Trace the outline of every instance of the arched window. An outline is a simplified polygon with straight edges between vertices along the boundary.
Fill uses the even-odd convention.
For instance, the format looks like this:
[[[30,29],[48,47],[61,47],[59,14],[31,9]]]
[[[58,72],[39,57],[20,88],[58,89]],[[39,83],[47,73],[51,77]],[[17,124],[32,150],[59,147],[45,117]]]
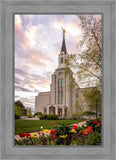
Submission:
[[[59,72],[59,76],[60,76],[64,73],[61,72]]]
[[[63,52],[61,52],[61,55],[63,55]]]
[[[61,57],[61,65],[63,62],[63,57]]]
[[[50,106],[49,109],[49,114],[55,114],[55,107],[54,106]]]

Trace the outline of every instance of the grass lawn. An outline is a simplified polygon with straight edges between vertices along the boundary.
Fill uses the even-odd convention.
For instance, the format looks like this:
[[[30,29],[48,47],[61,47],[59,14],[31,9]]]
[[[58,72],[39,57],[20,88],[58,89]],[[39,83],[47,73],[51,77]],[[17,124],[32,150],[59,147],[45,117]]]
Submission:
[[[57,124],[63,123],[68,125],[81,122],[82,121],[84,120],[22,120],[18,119],[20,120],[15,120],[15,135],[19,134],[20,133],[27,133],[39,131],[42,129],[39,127],[43,126],[43,129],[50,129],[54,128]],[[51,122],[54,122],[54,124],[51,124]]]

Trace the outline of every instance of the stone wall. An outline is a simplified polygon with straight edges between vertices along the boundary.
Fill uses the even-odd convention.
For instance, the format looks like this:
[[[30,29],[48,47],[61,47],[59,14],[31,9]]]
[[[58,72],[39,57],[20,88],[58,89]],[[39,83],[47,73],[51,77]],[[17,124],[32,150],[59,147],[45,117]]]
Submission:
[[[43,107],[47,107],[47,104],[48,106],[51,102],[51,92],[41,92],[38,94],[39,95],[35,97],[35,112],[42,112],[43,114]]]

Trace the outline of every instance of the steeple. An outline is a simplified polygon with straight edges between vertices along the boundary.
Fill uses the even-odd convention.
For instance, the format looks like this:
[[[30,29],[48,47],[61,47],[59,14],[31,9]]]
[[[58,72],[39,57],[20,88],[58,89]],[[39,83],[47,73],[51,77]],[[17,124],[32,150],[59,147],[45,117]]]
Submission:
[[[65,31],[66,33],[65,29],[62,28],[63,34],[63,39],[62,43],[61,52],[64,52],[66,56],[67,51],[66,50],[65,37]]]
[[[59,60],[58,65],[59,63],[58,68],[64,68],[65,66],[65,61],[68,55],[68,53],[66,49],[65,38],[65,31],[66,33],[65,29],[62,28],[63,34],[63,39],[62,44],[61,51],[59,55]]]

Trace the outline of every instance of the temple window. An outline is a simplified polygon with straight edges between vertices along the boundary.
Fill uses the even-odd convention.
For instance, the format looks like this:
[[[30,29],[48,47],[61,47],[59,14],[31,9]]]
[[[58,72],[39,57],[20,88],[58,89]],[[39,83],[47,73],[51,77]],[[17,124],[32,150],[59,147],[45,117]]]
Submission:
[[[58,104],[63,104],[63,79],[58,79]]]
[[[63,62],[63,57],[61,57],[61,65]]]
[[[61,72],[59,72],[59,76],[60,76],[64,73]]]
[[[47,109],[45,108],[44,110],[44,114],[47,114]]]

